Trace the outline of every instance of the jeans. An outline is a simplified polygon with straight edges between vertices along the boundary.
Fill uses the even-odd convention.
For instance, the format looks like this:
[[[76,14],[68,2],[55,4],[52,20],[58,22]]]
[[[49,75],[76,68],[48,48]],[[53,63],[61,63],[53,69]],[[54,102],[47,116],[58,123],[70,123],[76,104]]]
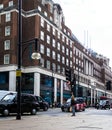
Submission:
[[[72,114],[75,115],[75,105],[73,105],[72,108]]]

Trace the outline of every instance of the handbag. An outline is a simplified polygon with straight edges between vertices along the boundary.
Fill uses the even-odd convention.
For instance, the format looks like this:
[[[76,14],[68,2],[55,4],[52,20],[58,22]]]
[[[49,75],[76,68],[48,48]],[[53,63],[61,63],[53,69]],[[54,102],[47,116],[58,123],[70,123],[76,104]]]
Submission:
[[[69,111],[72,112],[72,108],[71,106]]]

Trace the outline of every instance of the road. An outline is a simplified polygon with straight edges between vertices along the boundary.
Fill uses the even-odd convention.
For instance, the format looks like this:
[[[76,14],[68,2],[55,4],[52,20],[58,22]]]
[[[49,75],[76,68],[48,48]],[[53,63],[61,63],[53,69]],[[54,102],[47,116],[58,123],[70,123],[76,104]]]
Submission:
[[[38,112],[37,115],[33,116],[28,115],[22,116],[22,120],[19,121],[15,119],[15,116],[4,117],[0,117],[0,129],[3,130],[40,130],[59,130],[57,129],[64,130],[112,130],[112,110],[99,110],[92,108],[88,108],[83,112],[76,112],[76,116],[75,117],[71,117],[71,113],[67,112],[61,112],[61,109],[59,108],[52,108],[54,109],[49,109],[49,110],[44,112],[42,111]]]
[[[82,115],[94,115],[98,116],[103,115],[101,116],[105,115],[108,116],[112,115],[112,108],[111,110],[107,109],[108,110],[101,109],[103,110],[99,109],[98,110],[94,108],[88,108],[84,111],[80,112],[76,112],[76,115],[79,115],[77,116]],[[47,111],[39,111],[38,114],[39,116],[43,115],[54,116],[58,116],[71,115],[71,113],[69,112],[62,112],[60,108],[55,108],[57,109],[52,108],[54,109],[50,109]]]

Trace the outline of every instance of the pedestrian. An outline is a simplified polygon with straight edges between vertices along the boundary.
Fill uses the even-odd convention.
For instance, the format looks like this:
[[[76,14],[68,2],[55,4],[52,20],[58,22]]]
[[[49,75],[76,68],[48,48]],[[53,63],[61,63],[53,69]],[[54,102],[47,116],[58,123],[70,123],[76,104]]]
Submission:
[[[71,97],[71,102],[72,112],[72,116],[75,116],[75,106],[76,104],[75,99],[73,94]]]

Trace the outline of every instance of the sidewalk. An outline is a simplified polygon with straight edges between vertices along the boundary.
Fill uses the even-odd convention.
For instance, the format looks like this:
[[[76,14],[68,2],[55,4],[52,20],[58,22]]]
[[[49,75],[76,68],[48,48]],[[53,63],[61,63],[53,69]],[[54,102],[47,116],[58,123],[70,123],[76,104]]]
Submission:
[[[22,116],[22,119],[20,120],[16,120],[16,117],[13,117],[5,119],[0,119],[0,129],[3,130],[60,130],[91,130],[89,129],[96,130],[100,130],[98,129],[107,130],[107,129],[110,130],[112,129],[112,114],[109,119],[108,116],[104,115],[99,116],[97,115],[88,115],[81,113],[83,114],[76,114],[76,116],[75,117],[71,117],[71,113],[67,113],[65,114],[61,114],[64,116],[56,116],[55,114],[51,116],[52,115],[38,115],[38,114],[34,116]]]

